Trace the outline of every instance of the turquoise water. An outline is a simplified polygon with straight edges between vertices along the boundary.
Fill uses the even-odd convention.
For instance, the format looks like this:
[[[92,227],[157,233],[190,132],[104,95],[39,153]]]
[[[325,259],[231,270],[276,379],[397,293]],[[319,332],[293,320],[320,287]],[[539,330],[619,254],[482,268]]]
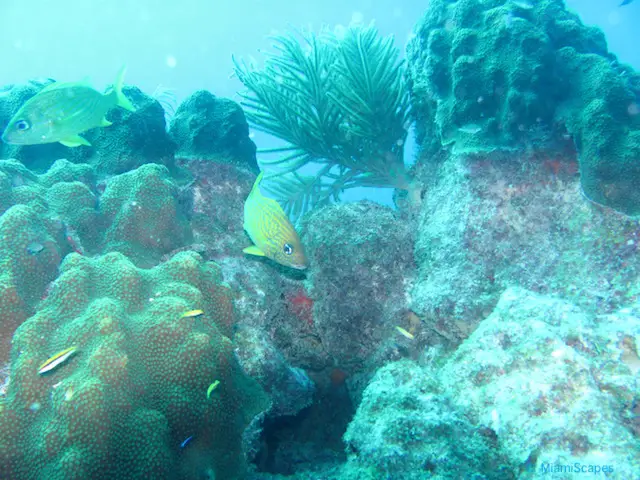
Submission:
[[[137,479],[304,479],[343,480],[640,478],[640,146],[639,1],[534,0],[328,1],[155,2],[11,0],[0,6],[0,133],[0,480]]]

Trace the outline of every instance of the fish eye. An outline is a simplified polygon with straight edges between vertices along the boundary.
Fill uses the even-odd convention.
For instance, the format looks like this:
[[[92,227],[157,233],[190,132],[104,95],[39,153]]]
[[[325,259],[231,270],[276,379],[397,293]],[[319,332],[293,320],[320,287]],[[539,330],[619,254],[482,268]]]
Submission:
[[[288,256],[293,254],[294,249],[292,245],[288,243],[285,243],[283,247],[283,252]]]
[[[29,129],[30,127],[30,125],[28,121],[24,120],[19,120],[15,125],[16,129],[19,130],[23,131]]]

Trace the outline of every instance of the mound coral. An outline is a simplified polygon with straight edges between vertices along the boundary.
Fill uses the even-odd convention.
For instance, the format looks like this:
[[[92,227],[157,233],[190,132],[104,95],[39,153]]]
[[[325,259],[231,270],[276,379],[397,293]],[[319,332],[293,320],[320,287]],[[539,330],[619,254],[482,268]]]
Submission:
[[[242,108],[231,99],[219,98],[207,91],[201,90],[195,92],[179,106],[172,120],[169,133],[177,145],[176,157],[183,160],[210,160],[220,163],[230,163],[257,173],[259,170],[256,159],[256,147],[249,135],[249,129]]]
[[[534,2],[494,2],[479,0],[457,2],[433,0],[407,49],[409,79],[413,111],[417,121],[417,138],[424,150],[434,152],[444,146],[458,152],[514,151],[520,149],[555,149],[571,138],[579,154],[582,188],[591,199],[630,214],[640,214],[640,195],[634,187],[640,179],[640,115],[640,74],[621,64],[608,52],[604,35],[596,28],[583,25],[578,16],[567,11],[562,0],[542,0]]]
[[[35,315],[18,328],[13,343],[10,384],[0,412],[0,478],[24,479],[151,478],[188,479],[213,471],[216,479],[236,479],[244,474],[241,432],[254,416],[266,407],[266,397],[255,383],[244,376],[234,358],[231,340],[234,318],[230,292],[221,282],[219,269],[192,252],[184,252],[152,270],[140,270],[118,252],[90,259],[76,254],[69,254],[61,266],[60,275]],[[47,375],[38,375],[38,366],[51,355],[70,346],[76,346],[79,353]],[[207,387],[215,381],[221,382],[208,398]],[[204,310],[201,316],[182,315],[193,309]]]
[[[166,167],[158,165],[148,164],[130,172],[113,177],[108,183],[101,199],[101,211],[108,225],[104,239],[106,251],[120,251],[136,261],[137,265],[149,267],[156,264],[163,255],[190,243],[191,233],[184,213],[180,208],[177,187],[173,182]]]

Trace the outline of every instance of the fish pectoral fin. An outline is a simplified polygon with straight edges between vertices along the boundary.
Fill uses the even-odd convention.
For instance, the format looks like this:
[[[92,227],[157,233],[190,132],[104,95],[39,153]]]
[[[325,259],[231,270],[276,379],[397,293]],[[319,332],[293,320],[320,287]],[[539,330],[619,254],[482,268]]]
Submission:
[[[109,121],[105,118],[104,118],[101,120],[100,127],[107,127],[112,125],[112,122]]]
[[[250,255],[261,256],[265,256],[265,253],[256,246],[254,245],[243,249],[243,252]]]
[[[91,146],[91,143],[89,142],[84,138],[78,135],[73,135],[59,141],[62,145],[69,147],[76,147],[81,145],[90,146]]]

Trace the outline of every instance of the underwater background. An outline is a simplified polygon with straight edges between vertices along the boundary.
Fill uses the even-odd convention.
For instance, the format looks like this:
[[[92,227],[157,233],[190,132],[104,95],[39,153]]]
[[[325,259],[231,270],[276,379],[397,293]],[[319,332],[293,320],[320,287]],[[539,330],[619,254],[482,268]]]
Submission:
[[[135,479],[568,479],[589,478],[640,479],[640,99],[639,0],[552,0],[312,1],[163,2],[10,0],[0,5],[0,267],[0,480]]]

